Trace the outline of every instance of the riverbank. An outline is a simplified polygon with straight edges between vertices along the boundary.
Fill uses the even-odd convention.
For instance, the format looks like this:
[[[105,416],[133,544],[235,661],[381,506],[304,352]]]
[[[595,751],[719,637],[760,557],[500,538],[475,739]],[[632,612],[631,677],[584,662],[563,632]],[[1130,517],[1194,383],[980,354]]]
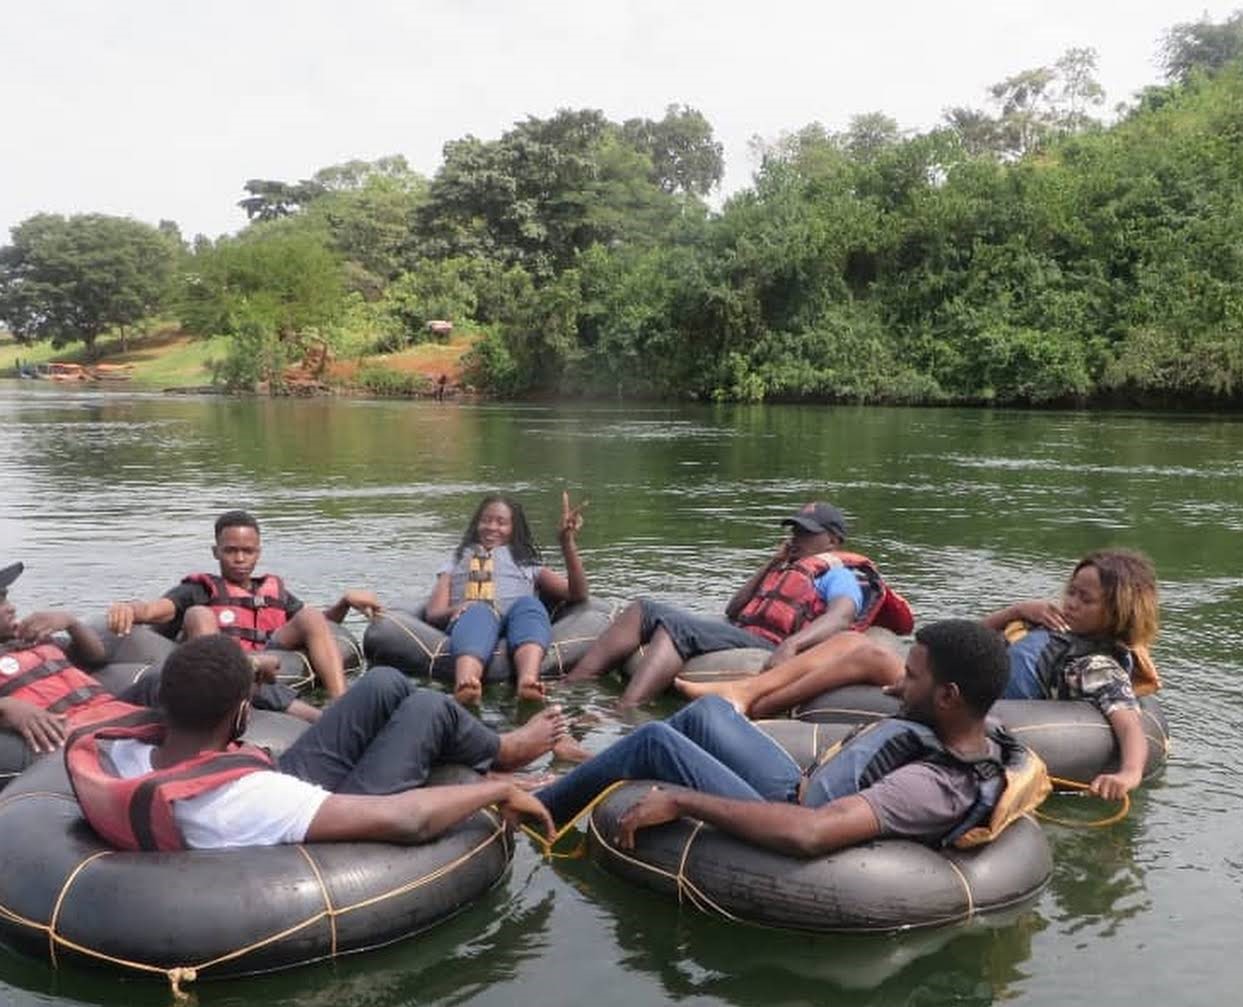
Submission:
[[[155,327],[150,333],[130,336],[123,347],[120,337],[102,336],[96,345],[97,354],[90,358],[81,345],[53,349],[49,341],[22,346],[6,335],[0,335],[0,377],[14,376],[17,363],[43,365],[59,362],[93,367],[98,364],[123,367],[126,377],[100,381],[71,382],[92,387],[129,388],[140,390],[196,390],[216,387],[215,372],[229,349],[228,337],[193,338],[172,323]],[[478,337],[469,333],[455,336],[447,342],[420,344],[396,353],[370,355],[348,359],[330,359],[320,368],[306,367],[307,361],[299,361],[285,371],[289,387],[303,394],[333,394],[408,397],[432,394],[442,374],[448,391],[460,391],[463,385],[461,360]]]

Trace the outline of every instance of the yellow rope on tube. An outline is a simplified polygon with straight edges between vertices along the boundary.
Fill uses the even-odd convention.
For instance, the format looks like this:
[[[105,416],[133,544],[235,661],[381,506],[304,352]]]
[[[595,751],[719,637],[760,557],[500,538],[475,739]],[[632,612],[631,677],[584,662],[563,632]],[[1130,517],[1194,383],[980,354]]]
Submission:
[[[549,860],[556,859],[581,859],[585,854],[585,841],[579,843],[570,853],[557,853],[554,848],[563,837],[576,827],[581,820],[590,813],[603,801],[614,792],[627,783],[633,781],[621,780],[613,783],[603,790],[577,813],[549,839],[530,826],[524,824],[519,827],[539,846],[544,857]]]
[[[1074,828],[1103,828],[1113,825],[1126,818],[1130,811],[1131,803],[1129,794],[1124,794],[1121,800],[1119,809],[1110,815],[1097,820],[1080,821],[1071,819],[1066,819],[1044,813],[1037,809],[1034,814],[1043,821]],[[1051,776],[1050,781],[1055,788],[1072,790],[1082,793],[1090,790],[1090,783]]]

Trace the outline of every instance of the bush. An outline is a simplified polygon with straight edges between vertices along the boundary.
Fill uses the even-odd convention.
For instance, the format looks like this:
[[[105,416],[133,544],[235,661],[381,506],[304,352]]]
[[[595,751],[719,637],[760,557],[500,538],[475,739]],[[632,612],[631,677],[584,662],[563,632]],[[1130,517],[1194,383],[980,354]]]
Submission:
[[[415,397],[431,393],[432,381],[424,375],[395,371],[376,365],[372,365],[361,368],[355,381],[358,385],[372,394],[383,397]]]

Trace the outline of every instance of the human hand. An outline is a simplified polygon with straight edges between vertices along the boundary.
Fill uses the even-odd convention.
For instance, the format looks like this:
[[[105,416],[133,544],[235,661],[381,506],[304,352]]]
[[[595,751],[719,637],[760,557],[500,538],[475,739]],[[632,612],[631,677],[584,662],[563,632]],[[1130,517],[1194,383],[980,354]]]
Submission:
[[[256,686],[275,683],[281,667],[280,659],[276,655],[259,653],[250,655],[250,661],[254,676],[254,682]]]
[[[1120,801],[1133,789],[1138,785],[1141,779],[1139,773],[1119,773],[1101,774],[1092,779],[1088,792],[1105,800]]]
[[[1033,600],[1022,602],[1015,606],[1015,611],[1019,618],[1031,624],[1041,626],[1056,632],[1067,632],[1070,628],[1065,616],[1058,605],[1046,600]]]
[[[781,565],[789,561],[792,544],[792,540],[787,537],[781,541],[769,565]]]
[[[118,602],[109,606],[107,617],[107,627],[109,631],[118,636],[125,636],[130,633],[135,622],[135,606],[128,602]]]
[[[774,649],[763,664],[762,670],[767,670],[793,658],[797,655],[798,651],[790,639],[785,640]]]
[[[32,750],[40,754],[53,752],[62,744],[67,734],[67,718],[63,715],[52,714],[33,704],[21,700],[11,699],[0,702],[0,720],[15,732],[21,735]]]
[[[579,532],[583,525],[582,512],[590,502],[584,499],[579,505],[572,507],[568,491],[562,491],[562,513],[559,528],[559,534],[562,539],[571,538]]]
[[[512,826],[517,826],[523,816],[536,820],[540,832],[550,841],[555,837],[555,825],[546,806],[534,796],[517,786],[511,784],[506,795],[498,804],[498,808],[505,821]]]
[[[675,797],[669,792],[658,786],[653,786],[649,792],[625,812],[619,820],[616,841],[622,849],[633,850],[635,845],[635,834],[639,829],[651,827],[672,822],[681,817]]]
[[[45,640],[55,633],[65,631],[75,624],[76,620],[71,614],[64,612],[44,611],[31,614],[19,623],[16,629],[17,638],[24,641],[35,642]]]
[[[349,590],[343,595],[343,599],[350,608],[359,612],[369,619],[374,619],[383,612],[383,606],[374,592],[363,590]]]

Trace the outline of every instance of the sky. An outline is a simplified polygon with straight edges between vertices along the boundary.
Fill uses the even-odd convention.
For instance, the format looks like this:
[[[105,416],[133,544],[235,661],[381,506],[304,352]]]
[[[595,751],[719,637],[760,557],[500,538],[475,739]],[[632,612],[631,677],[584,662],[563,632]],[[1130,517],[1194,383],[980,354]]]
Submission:
[[[907,130],[927,130],[953,105],[984,106],[987,86],[1025,68],[1051,64],[1070,46],[1096,47],[1108,108],[1161,77],[1155,54],[1163,31],[1206,15],[1220,21],[1243,0],[991,0],[885,1],[844,4],[833,0],[356,0],[208,0],[42,0],[6,3],[0,21],[0,243],[12,226],[36,212],[98,212],[177,222],[185,235],[233,232],[246,222],[236,203],[248,178],[300,179],[339,161],[403,153],[415,169],[430,176],[440,164],[443,143],[470,133],[489,140],[528,115],[546,117],[560,108],[599,108],[612,119],[661,116],[668,103],[687,104],[704,112],[726,149],[725,193],[748,185],[754,167],[748,141],[757,135],[769,140],[814,121],[839,130],[856,114],[882,110]]]

